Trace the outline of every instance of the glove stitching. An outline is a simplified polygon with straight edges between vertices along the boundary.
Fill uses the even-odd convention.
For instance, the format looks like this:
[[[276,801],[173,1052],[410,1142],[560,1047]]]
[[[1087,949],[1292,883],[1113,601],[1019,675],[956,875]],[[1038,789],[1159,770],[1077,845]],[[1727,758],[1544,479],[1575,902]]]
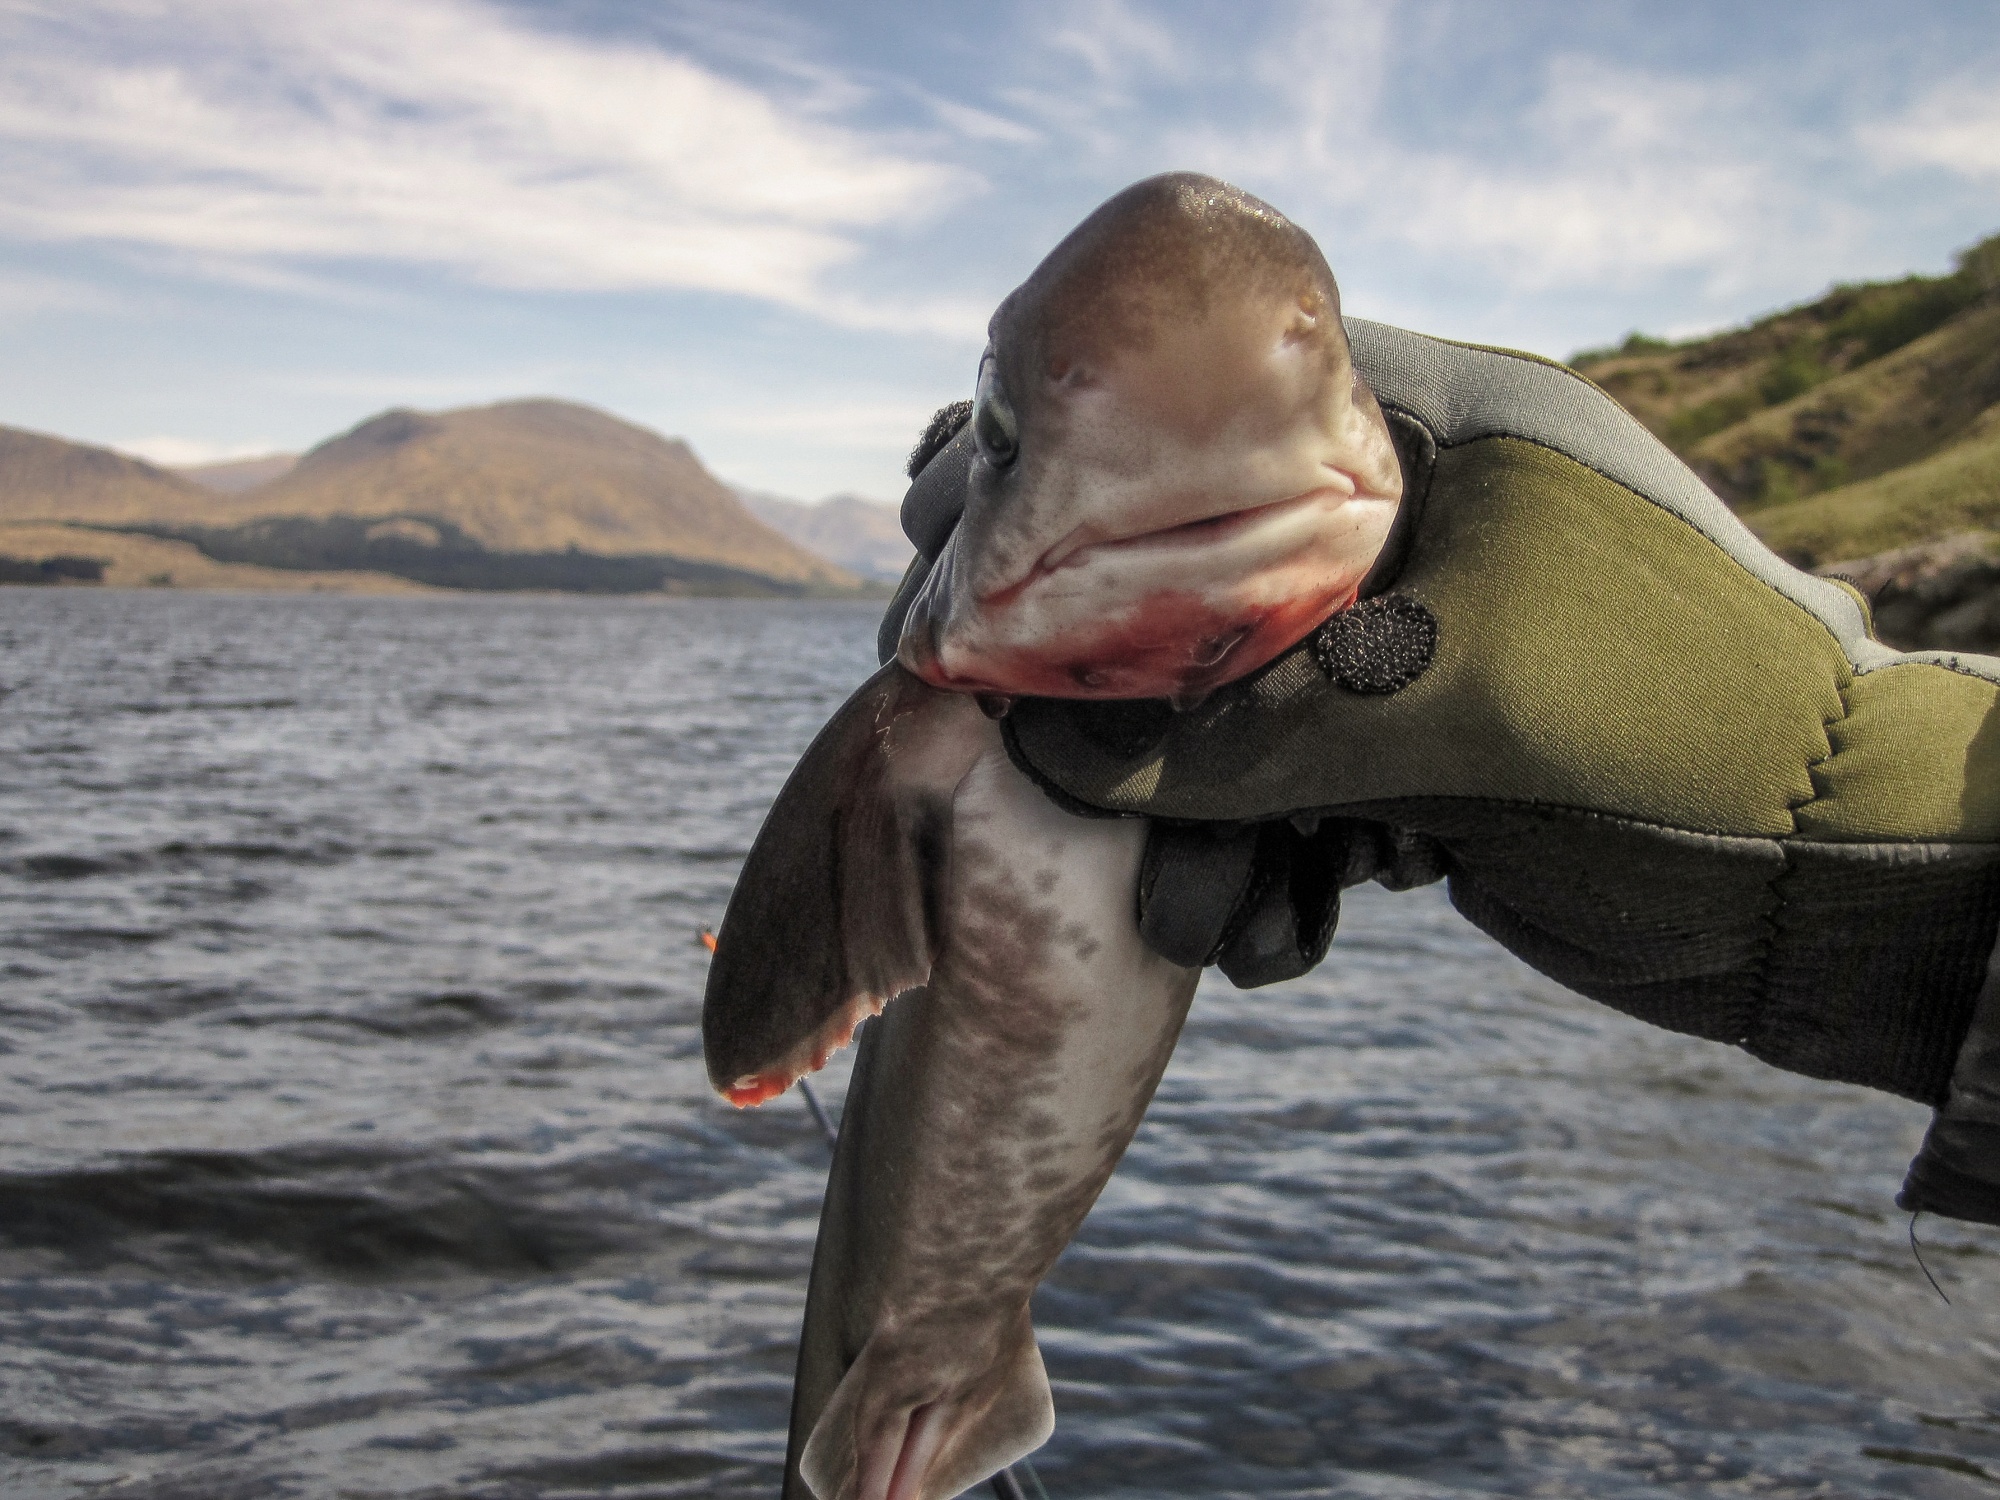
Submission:
[[[1772,967],[1781,938],[1785,935],[1784,915],[1787,904],[1786,887],[1798,868],[1790,844],[1800,834],[1799,813],[1830,792],[1823,770],[1834,754],[1830,730],[1849,716],[1851,710],[1847,683],[1836,686],[1839,710],[1822,721],[1823,751],[1806,762],[1805,769],[1811,789],[1806,795],[1786,805],[1791,831],[1775,840],[1781,863],[1765,886],[1770,905],[1759,921],[1766,931],[1752,971],[1754,978],[1750,1013],[1744,1019],[1736,1045],[1753,1052],[1767,1038],[1773,990]]]

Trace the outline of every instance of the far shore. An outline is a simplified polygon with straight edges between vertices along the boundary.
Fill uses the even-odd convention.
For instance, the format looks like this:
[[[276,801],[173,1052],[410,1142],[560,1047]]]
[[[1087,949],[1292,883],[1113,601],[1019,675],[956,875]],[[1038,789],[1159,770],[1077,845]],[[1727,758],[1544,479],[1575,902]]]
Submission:
[[[0,587],[258,593],[304,593],[363,595],[475,596],[500,594],[574,598],[667,599],[777,596],[673,586],[648,592],[599,592],[540,590],[479,590],[436,587],[384,572],[287,569],[209,559],[190,542],[45,522],[0,523],[0,558],[19,564],[41,565],[50,572],[46,580],[0,580]],[[878,602],[891,596],[894,586],[884,583],[846,594],[806,596],[849,598]],[[98,564],[97,576],[62,576],[62,570],[80,563]]]

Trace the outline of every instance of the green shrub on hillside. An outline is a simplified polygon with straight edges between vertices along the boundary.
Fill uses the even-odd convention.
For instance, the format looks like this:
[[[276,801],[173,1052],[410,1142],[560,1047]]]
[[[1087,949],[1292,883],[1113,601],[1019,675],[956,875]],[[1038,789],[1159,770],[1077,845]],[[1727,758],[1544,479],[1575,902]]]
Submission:
[[[1831,346],[1852,342],[1861,346],[1855,365],[1878,358],[1922,337],[1977,301],[1983,292],[1976,278],[1965,273],[1962,256],[1960,272],[1944,278],[1909,278],[1902,282],[1874,286],[1852,309],[1829,325],[1824,341]]]
[[[1662,436],[1669,446],[1682,453],[1712,434],[1722,431],[1760,410],[1766,405],[1756,390],[1742,389],[1707,401],[1677,414],[1668,421]]]
[[[1820,356],[1820,348],[1808,337],[1793,342],[1757,383],[1757,393],[1768,407],[1778,405],[1819,385],[1836,373]]]

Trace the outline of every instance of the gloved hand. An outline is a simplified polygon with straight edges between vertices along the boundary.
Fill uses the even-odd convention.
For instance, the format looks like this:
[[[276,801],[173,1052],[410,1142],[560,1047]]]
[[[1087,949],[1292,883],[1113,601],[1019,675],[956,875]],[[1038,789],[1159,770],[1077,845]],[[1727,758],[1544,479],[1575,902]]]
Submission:
[[[1539,970],[1587,995],[1665,1027],[1739,1045],[1781,1068],[1885,1089],[1942,1109],[1899,1202],[2000,1224],[2000,1002],[1983,990],[2000,915],[2000,661],[1969,655],[1896,653],[1874,641],[1858,594],[1791,568],[1767,551],[1670,452],[1586,380],[1547,362],[1348,320],[1356,366],[1382,403],[1405,472],[1404,510],[1360,602],[1261,670],[1179,713],[1166,704],[1019,700],[1003,724],[1015,762],[1071,809],[1155,819],[1142,882],[1142,931],[1158,950],[1183,962],[1215,961],[1240,985],[1291,977],[1324,956],[1342,886],[1373,877],[1396,888],[1445,875],[1461,912]],[[954,523],[972,446],[946,412],[916,456],[904,524],[921,554],[883,625],[886,660],[909,600]]]

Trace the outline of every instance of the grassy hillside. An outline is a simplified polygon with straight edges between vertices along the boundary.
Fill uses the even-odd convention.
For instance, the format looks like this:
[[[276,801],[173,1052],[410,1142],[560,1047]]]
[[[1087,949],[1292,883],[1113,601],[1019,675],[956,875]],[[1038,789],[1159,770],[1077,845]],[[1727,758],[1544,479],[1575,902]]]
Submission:
[[[1706,339],[1671,344],[1635,335],[1618,348],[1581,353],[1571,362],[1614,395],[1685,459],[1777,549],[1807,566],[1860,556],[1969,529],[2000,526],[2000,235],[1964,252],[1953,274],[1838,287],[1815,301]]]
[[[2000,530],[2000,404],[1989,408],[1955,441],[1921,459],[1860,482],[1755,512],[1748,518],[1766,542],[1782,554],[1810,564],[1857,558],[1969,531]]]

